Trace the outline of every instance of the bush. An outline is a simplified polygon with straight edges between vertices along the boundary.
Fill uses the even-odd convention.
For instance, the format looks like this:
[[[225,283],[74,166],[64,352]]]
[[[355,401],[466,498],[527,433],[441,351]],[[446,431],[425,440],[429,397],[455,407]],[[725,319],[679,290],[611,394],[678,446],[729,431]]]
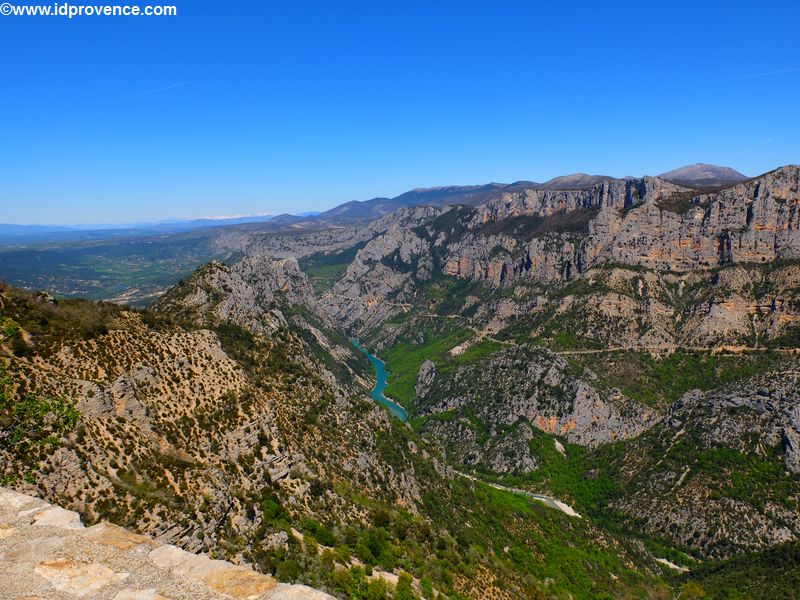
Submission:
[[[321,544],[327,546],[335,546],[336,542],[335,538],[331,530],[322,526],[322,525],[313,519],[307,518],[302,520],[302,525],[305,532],[309,533]]]
[[[402,573],[399,578],[393,597],[394,600],[416,600],[417,597],[413,591],[412,586],[412,577],[406,573]]]
[[[73,403],[64,398],[54,398],[28,393],[16,400],[12,396],[11,388],[12,382],[7,373],[7,366],[0,361],[0,447],[7,451],[18,460],[18,466],[27,472],[40,460],[58,446],[63,436],[74,429],[79,419],[79,414],[75,409]]]
[[[275,573],[276,578],[284,582],[293,582],[300,576],[300,568],[293,560],[284,560],[278,564]]]

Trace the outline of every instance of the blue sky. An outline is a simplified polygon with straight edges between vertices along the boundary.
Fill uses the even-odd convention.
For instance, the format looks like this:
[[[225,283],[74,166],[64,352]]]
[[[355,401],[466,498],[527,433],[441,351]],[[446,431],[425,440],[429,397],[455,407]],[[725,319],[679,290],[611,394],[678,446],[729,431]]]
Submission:
[[[574,171],[620,176],[654,174],[692,162],[729,165],[750,176],[800,159],[800,47],[797,43],[800,2],[787,2],[421,2],[299,2],[174,0],[180,15],[170,18],[138,17],[0,17],[0,223],[105,223],[197,216],[322,210],[348,200],[395,195],[413,187],[527,179],[540,181]]]

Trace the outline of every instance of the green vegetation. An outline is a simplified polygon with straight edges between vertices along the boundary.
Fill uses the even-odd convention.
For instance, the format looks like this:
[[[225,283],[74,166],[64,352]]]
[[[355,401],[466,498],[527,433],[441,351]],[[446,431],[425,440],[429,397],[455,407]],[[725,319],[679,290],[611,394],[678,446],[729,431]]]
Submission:
[[[761,373],[777,367],[786,360],[783,355],[770,351],[736,354],[679,351],[660,358],[644,352],[626,351],[581,355],[574,355],[573,360],[596,373],[604,384],[620,389],[625,395],[638,401],[653,406],[661,406],[672,403],[692,389],[708,390],[726,385],[735,381]]]
[[[21,473],[27,479],[33,479],[40,460],[60,445],[63,436],[72,431],[78,423],[79,415],[75,409],[73,403],[63,398],[52,398],[29,392],[18,398],[14,397],[12,378],[8,374],[6,364],[0,360],[0,451],[7,453],[14,459],[11,463],[5,465],[0,475],[5,483],[13,482]]]
[[[620,485],[616,482],[619,472],[615,465],[616,460],[624,455],[625,443],[602,446],[593,452],[582,446],[569,443],[565,440],[533,429],[534,436],[529,442],[531,450],[539,461],[539,466],[535,471],[522,475],[498,476],[488,472],[481,473],[485,479],[494,480],[513,487],[520,487],[533,490],[546,490],[569,503],[580,513],[601,521],[610,521],[606,507],[620,493]],[[556,449],[554,442],[557,438],[565,449],[565,456]]]
[[[39,298],[30,293],[0,284],[0,310],[3,314],[2,331],[15,355],[21,356],[33,353],[34,347],[39,354],[46,354],[52,346],[69,339],[91,339],[106,333],[113,327],[123,308],[117,305],[108,303],[95,303],[80,299],[62,299],[57,301]],[[27,333],[30,343],[22,337],[22,329]]]
[[[705,563],[680,579],[684,582],[682,589],[694,592],[694,598],[704,598],[720,600],[789,600],[797,597],[797,593],[800,588],[800,543],[793,542],[758,553],[748,554],[718,563]],[[680,598],[692,597],[684,594]]]
[[[800,489],[800,481],[787,475],[781,447],[768,447],[764,449],[764,455],[745,453],[723,446],[698,451],[696,449],[679,447],[672,451],[689,456],[694,455],[694,469],[717,481],[711,495],[711,499],[730,498],[756,506],[765,511],[769,503],[783,504],[796,512],[800,506],[797,494]]]
[[[336,264],[308,267],[304,270],[310,281],[316,295],[319,296],[329,289],[344,275],[349,263]]]
[[[470,330],[460,327],[456,319],[446,320],[434,318],[420,318],[419,323],[418,338],[401,341],[382,353],[380,357],[386,364],[387,369],[390,373],[385,394],[405,407],[410,408],[414,394],[419,368],[425,360],[433,360],[437,365],[437,369],[446,365],[455,364],[454,358],[449,356],[449,350],[475,335]]]
[[[359,250],[365,246],[367,242],[361,242],[350,248],[337,252],[326,253],[318,252],[299,259],[299,265],[308,277],[317,296],[331,288],[341,278]]]
[[[597,215],[599,208],[592,207],[590,208],[577,208],[570,211],[562,210],[547,216],[526,215],[490,221],[484,224],[478,231],[484,235],[497,235],[502,234],[509,235],[526,240],[552,233],[573,233],[587,236],[590,221]]]
[[[698,207],[704,207],[708,205],[704,204],[696,203],[693,201],[704,192],[700,190],[692,190],[694,191],[675,192],[668,196],[660,198],[657,202],[660,209],[682,215],[686,213],[693,208]]]

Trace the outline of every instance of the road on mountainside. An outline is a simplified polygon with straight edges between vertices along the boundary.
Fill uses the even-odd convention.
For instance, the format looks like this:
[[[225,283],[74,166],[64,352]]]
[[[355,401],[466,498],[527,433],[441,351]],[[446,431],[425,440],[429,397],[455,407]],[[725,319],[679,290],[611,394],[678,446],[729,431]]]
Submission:
[[[455,472],[460,476],[476,482],[484,484],[496,489],[519,495],[522,495],[544,503],[545,505],[558,510],[572,517],[583,518],[572,507],[563,502],[549,496],[534,493],[523,489],[505,486],[496,483],[485,481],[469,474],[461,472],[456,470]]]

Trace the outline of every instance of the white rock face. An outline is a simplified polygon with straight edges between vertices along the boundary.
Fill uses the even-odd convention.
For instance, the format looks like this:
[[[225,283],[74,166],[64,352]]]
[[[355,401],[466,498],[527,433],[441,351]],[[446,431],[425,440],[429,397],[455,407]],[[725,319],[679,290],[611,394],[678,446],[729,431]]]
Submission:
[[[254,332],[271,333],[286,322],[284,316],[276,306],[277,302],[314,308],[315,302],[313,289],[308,279],[300,269],[296,258],[272,260],[257,255],[244,259],[232,266],[213,261],[202,267],[183,283],[173,288],[155,304],[155,309],[186,315],[203,322],[207,319],[235,324]]]

